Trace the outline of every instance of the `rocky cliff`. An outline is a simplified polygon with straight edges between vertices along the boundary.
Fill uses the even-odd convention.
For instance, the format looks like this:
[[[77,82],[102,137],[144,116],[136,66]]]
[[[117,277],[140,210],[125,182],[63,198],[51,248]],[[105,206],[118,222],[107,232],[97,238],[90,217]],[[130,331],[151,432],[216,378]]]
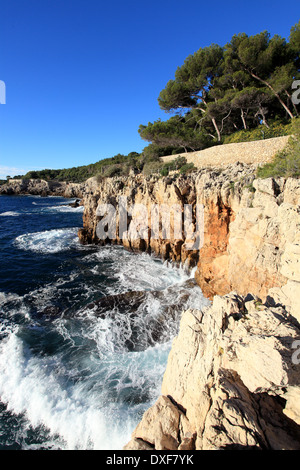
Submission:
[[[60,196],[68,198],[74,198],[72,197],[82,198],[83,196],[85,184],[70,183],[55,181],[48,181],[37,179],[11,179],[5,184],[0,187],[0,195],[30,195],[53,196]]]
[[[146,413],[133,433],[131,441],[124,447],[128,450],[243,450],[260,449],[285,450],[300,449],[300,381],[299,348],[300,328],[281,306],[264,305],[253,296],[243,297],[231,292],[223,297],[215,296],[212,305],[202,310],[190,310],[183,313],[179,334],[173,343],[162,385],[162,395]]]
[[[79,235],[82,243],[119,243],[130,249],[153,252],[165,259],[184,263],[188,266],[197,266],[196,279],[204,294],[212,299],[215,294],[222,295],[234,290],[245,296],[249,292],[265,299],[270,288],[277,300],[281,299],[299,319],[299,302],[296,294],[300,278],[299,265],[300,183],[298,179],[255,179],[255,167],[238,163],[222,169],[204,169],[190,175],[173,178],[146,177],[138,175],[127,178],[108,178],[98,181],[95,177],[87,181],[84,196],[84,226]],[[185,205],[189,205],[192,211],[191,226],[192,232],[197,233],[196,208],[202,205],[204,209],[203,226],[203,244],[200,250],[187,250],[184,230],[181,239],[173,237],[175,220],[171,215],[170,222],[170,236],[166,237],[161,227],[157,238],[152,238],[151,227],[151,211],[156,204],[160,207],[161,220],[168,217],[168,207],[176,208],[183,215]],[[102,216],[97,213],[97,208],[109,204],[117,209],[115,214],[116,234],[112,239],[98,239],[97,228]],[[135,205],[143,207],[147,211],[142,220],[136,218],[143,227],[143,237],[131,237],[131,228],[137,224],[129,210]],[[121,238],[118,229],[120,224],[118,206],[119,197],[126,197],[128,213],[126,238]]]
[[[154,406],[147,411],[126,449],[227,449],[231,448],[298,449],[300,441],[300,368],[296,348],[300,339],[299,269],[300,183],[297,179],[255,179],[255,166],[237,163],[224,168],[205,168],[189,175],[170,178],[146,177],[137,174],[126,178],[89,179],[86,184],[84,198],[84,227],[78,232],[82,243],[119,243],[132,250],[153,252],[165,259],[196,267],[196,279],[204,294],[213,301],[212,306],[202,311],[183,312],[179,336],[174,341],[162,387],[162,395]],[[190,229],[197,235],[197,206],[204,206],[202,249],[187,250],[185,237],[174,237],[176,217],[184,214],[185,204],[191,208]],[[162,219],[168,217],[167,208],[173,207],[177,216],[170,219],[170,232],[167,237],[160,223],[157,237],[152,237],[150,221],[154,205],[159,205]],[[113,217],[116,227],[115,237],[99,238],[98,225],[103,222],[105,215],[103,207],[116,207]],[[121,223],[121,213],[118,207],[120,197],[126,198],[128,207],[143,207],[144,211],[137,215],[128,209],[125,238],[119,230]],[[143,237],[134,236],[137,227],[141,229]]]

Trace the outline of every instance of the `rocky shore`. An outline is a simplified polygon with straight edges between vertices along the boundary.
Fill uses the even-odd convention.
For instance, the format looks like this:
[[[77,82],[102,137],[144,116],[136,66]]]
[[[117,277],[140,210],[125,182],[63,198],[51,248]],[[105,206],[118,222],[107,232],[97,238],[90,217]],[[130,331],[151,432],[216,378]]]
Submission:
[[[187,450],[192,449],[300,449],[300,366],[297,351],[300,347],[299,269],[300,185],[299,179],[255,179],[255,165],[236,163],[225,168],[205,168],[189,175],[170,178],[146,177],[139,175],[123,178],[89,179],[86,184],[84,198],[84,227],[78,232],[82,243],[116,243],[137,251],[153,252],[165,259],[183,263],[196,269],[195,279],[205,295],[213,301],[206,309],[183,312],[179,335],[174,341],[163,382],[161,397],[145,414],[125,449]],[[139,204],[147,208],[149,219],[153,205],[180,207],[183,215],[185,204],[191,205],[193,214],[192,223],[196,234],[196,208],[200,203],[204,208],[204,243],[200,250],[186,250],[184,239],[164,238],[162,231],[157,239],[151,239],[151,226],[143,240],[132,237],[133,213],[128,217],[127,238],[120,238],[118,230],[113,240],[98,239],[97,226],[103,215],[97,212],[98,208],[106,204],[116,208],[115,218],[116,226],[120,226],[119,197],[125,197],[129,206]],[[175,228],[171,217],[171,234]]]
[[[5,184],[0,186],[0,195],[29,195],[52,196],[60,196],[68,198],[82,198],[83,196],[85,184],[71,183],[55,181],[49,181],[37,179],[11,179]]]
[[[156,176],[146,177],[141,174],[110,178],[93,177],[81,185],[63,183],[55,184],[34,180],[14,180],[0,188],[1,194],[47,194],[81,198],[84,206],[83,227],[78,233],[82,244],[121,244],[130,250],[154,253],[164,259],[195,269],[195,280],[212,304],[202,310],[189,310],[182,313],[180,331],[173,343],[163,381],[160,398],[144,415],[124,449],[190,450],[223,449],[300,449],[300,260],[300,180],[291,178],[256,179],[256,164],[235,163],[222,168],[209,166],[189,175],[160,178]],[[200,249],[187,249],[185,234],[180,238],[174,237],[176,219],[184,221],[186,205],[191,209],[189,228],[195,235],[199,235],[197,207],[203,207],[202,245]],[[106,218],[102,207],[114,208],[113,220],[117,229],[113,237],[99,238],[98,226]],[[167,238],[160,220],[157,237],[153,237],[151,224],[153,207],[159,207],[161,221],[169,217],[168,208],[175,208],[175,216],[170,217],[170,232]],[[126,237],[120,230],[121,223],[120,198],[125,198],[127,206]],[[142,230],[143,238],[135,236],[137,228]],[[98,305],[99,315],[103,306]]]
[[[110,243],[122,244],[127,248],[138,251],[153,252],[165,259],[184,263],[190,267],[197,266],[196,279],[206,297],[211,299],[216,295],[223,295],[232,291],[236,291],[243,296],[250,292],[265,299],[270,289],[278,301],[282,300],[291,309],[291,313],[300,320],[299,301],[296,294],[300,282],[299,259],[299,237],[300,217],[299,213],[300,183],[298,179],[255,179],[255,166],[238,163],[222,169],[204,169],[190,175],[176,178],[161,178],[138,175],[127,178],[106,178],[99,181],[95,178],[87,179],[83,201],[84,205],[83,226],[79,233],[81,242],[101,244]],[[168,206],[179,208],[183,213],[185,204],[192,208],[192,229],[196,232],[196,205],[203,205],[204,211],[204,243],[200,250],[187,250],[185,246],[184,233],[182,239],[165,238],[161,229],[158,238],[152,238],[150,228],[151,210],[155,204],[161,208],[161,218],[165,218]],[[118,201],[120,197],[126,197],[128,209],[135,204],[147,208],[147,223],[148,230],[144,239],[131,237],[131,227],[136,223],[128,216],[127,238],[120,238],[118,229],[119,223]],[[97,234],[97,226],[101,218],[97,213],[97,207],[109,204],[116,208],[116,237],[111,240],[100,240]],[[171,216],[170,225],[171,236],[174,229],[174,220]]]
[[[173,343],[162,385],[162,395],[146,413],[132,435],[131,441],[124,447],[128,450],[250,450],[254,449],[269,450],[300,450],[300,347],[300,325],[289,315],[284,307],[268,303],[262,304],[260,300],[250,295],[246,297],[231,293],[224,296],[215,296],[212,305],[202,310],[186,310],[182,316],[179,335]]]

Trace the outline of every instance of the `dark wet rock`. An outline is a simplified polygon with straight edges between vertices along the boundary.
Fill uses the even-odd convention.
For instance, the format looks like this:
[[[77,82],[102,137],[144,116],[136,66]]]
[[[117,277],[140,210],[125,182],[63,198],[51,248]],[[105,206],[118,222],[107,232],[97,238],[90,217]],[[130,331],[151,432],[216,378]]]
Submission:
[[[45,307],[45,308],[37,313],[38,316],[40,317],[45,316],[53,318],[53,317],[57,318],[58,317],[62,314],[62,310],[57,306],[52,305]]]
[[[108,311],[110,313],[110,317],[117,313],[125,314],[131,312],[135,312],[142,304],[146,298],[146,292],[134,291],[132,292],[128,292],[121,294],[106,296],[88,305],[86,309],[93,310],[94,314],[101,317],[105,317]]]
[[[76,208],[80,206],[80,199],[76,199],[76,201],[72,203],[69,203],[68,206],[74,208]]]

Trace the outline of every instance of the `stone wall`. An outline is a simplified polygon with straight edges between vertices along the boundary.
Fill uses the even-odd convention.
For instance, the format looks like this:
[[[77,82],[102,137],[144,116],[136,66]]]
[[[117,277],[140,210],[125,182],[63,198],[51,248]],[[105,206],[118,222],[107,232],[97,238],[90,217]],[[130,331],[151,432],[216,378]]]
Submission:
[[[211,147],[200,151],[184,153],[180,154],[186,158],[188,163],[193,163],[197,168],[214,167],[221,167],[238,162],[249,164],[261,165],[272,161],[276,153],[283,150],[286,146],[289,138],[289,136],[283,136],[269,139],[250,142],[233,143]],[[180,155],[178,154],[177,155],[173,155],[162,157],[162,161],[165,163],[170,162]]]

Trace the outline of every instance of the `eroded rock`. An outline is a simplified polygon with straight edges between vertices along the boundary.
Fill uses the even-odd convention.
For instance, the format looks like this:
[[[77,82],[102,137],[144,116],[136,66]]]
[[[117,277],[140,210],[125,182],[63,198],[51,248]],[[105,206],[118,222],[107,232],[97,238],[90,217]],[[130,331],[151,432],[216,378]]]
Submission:
[[[258,298],[251,296],[242,297],[235,293],[231,293],[222,297],[216,295],[211,306],[202,310],[188,310],[183,313],[178,336],[174,339],[162,385],[162,396],[158,401],[145,415],[133,434],[133,439],[137,438],[150,442],[155,449],[163,442],[166,449],[172,450],[175,440],[177,448],[186,445],[185,434],[180,432],[179,420],[184,416],[185,424],[192,436],[196,450],[207,449],[273,449],[277,450],[300,449],[300,366],[293,362],[293,343],[300,340],[300,330],[298,325],[293,322],[285,309],[280,306],[274,307],[262,303]],[[158,440],[149,438],[156,435]],[[172,435],[172,443],[167,437]]]

